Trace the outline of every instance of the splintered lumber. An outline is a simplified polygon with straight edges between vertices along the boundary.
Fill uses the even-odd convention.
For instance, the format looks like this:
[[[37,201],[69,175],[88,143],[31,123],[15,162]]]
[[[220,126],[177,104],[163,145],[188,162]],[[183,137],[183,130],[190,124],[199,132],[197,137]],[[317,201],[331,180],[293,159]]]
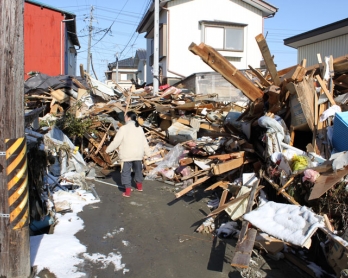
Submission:
[[[97,147],[96,152],[95,150],[95,155],[97,155],[102,147],[105,141],[108,134],[108,132],[111,126],[111,124],[110,124],[105,133],[102,139]]]
[[[230,201],[219,207],[210,213],[207,217],[210,217],[219,213],[223,211],[230,206],[242,200],[246,199],[250,195],[251,191],[248,191],[248,192]],[[263,188],[264,188],[264,186],[261,186],[257,187],[255,195]]]
[[[243,220],[242,224],[242,228],[240,232],[233,259],[231,265],[235,267],[244,268],[248,268],[256,236],[257,232],[256,229],[248,229],[249,221]],[[251,211],[254,201],[255,196],[260,180],[259,178],[258,182],[254,184],[250,194],[247,207],[245,213],[247,213]]]
[[[287,87],[289,91],[296,91],[298,97],[298,101],[299,101],[305,117],[307,121],[309,127],[312,131],[315,129],[314,120],[315,119],[314,112],[314,105],[315,101],[314,99],[316,96],[317,98],[315,89],[313,83],[313,78],[308,78],[308,81],[307,79],[303,79],[303,81],[296,84],[294,83],[289,83],[288,82]]]
[[[335,74],[337,74],[344,73],[348,71],[348,55],[343,55],[345,56],[338,57],[334,59],[333,60],[333,65]],[[316,70],[318,69],[320,65],[319,64],[315,64],[306,68],[308,70],[306,71]]]
[[[268,68],[269,72],[274,83],[274,85],[275,85],[279,86],[281,83],[276,67],[274,63],[269,49],[266,41],[263,35],[264,34],[260,34],[255,37],[255,38],[257,42],[267,68]]]
[[[264,249],[269,253],[272,254],[276,254],[284,249],[284,242],[281,240],[274,238],[273,238],[269,236],[264,235],[257,237],[255,241],[255,245],[256,247],[260,247]]]
[[[222,194],[220,199],[219,206],[219,207],[223,205],[224,204],[225,204],[229,190],[227,189],[225,189]]]
[[[240,151],[242,152],[229,153],[229,154],[213,155],[208,157],[208,159],[213,159],[224,160],[228,160],[232,158],[239,158],[244,156],[244,151]]]
[[[201,42],[198,47],[195,43],[190,43],[189,50],[196,55],[202,58],[203,61],[213,69],[218,72],[228,81],[243,92],[250,100],[254,101],[258,98],[263,97],[263,92],[258,88],[246,77],[236,68],[224,57],[213,48]]]
[[[69,95],[66,94],[66,93],[59,89],[55,90],[50,92],[50,93],[55,100],[59,103],[62,103],[68,101],[70,99]]]
[[[171,117],[171,116],[166,114],[160,113],[159,116],[160,118],[165,120],[176,121],[178,122],[189,126],[190,124],[190,120],[182,118]],[[218,126],[211,125],[210,123],[206,123],[202,122],[204,123],[200,123],[200,128],[205,129],[211,131],[221,132],[221,128]]]
[[[214,175],[219,175],[228,171],[232,170],[241,166],[244,162],[244,157],[238,157],[240,158],[233,159],[223,163],[213,166],[212,168]]]
[[[291,177],[290,177],[288,181],[284,184],[284,186],[279,189],[277,193],[278,196],[281,192],[284,192],[287,187],[292,183],[295,177],[293,176]]]
[[[319,75],[316,75],[316,78],[325,94],[329,100],[332,105],[336,105],[336,103],[326,86],[323,81]]]
[[[252,228],[247,231],[245,236],[241,242],[238,241],[235,251],[234,256],[231,263],[231,266],[241,268],[248,268],[249,266],[250,261],[255,240],[257,232],[256,229]]]
[[[271,83],[267,81],[259,70],[253,68],[252,66],[248,65],[248,66],[250,69],[257,77],[260,81],[263,86],[268,87],[272,85]]]
[[[189,186],[188,186],[179,192],[175,194],[176,198],[178,198],[184,195],[190,191],[195,187],[198,185],[199,185],[207,180],[212,176],[210,175],[204,177],[199,179],[195,182]]]
[[[279,185],[274,182],[268,177],[265,175],[263,175],[263,176],[274,189],[278,192],[280,192],[284,198],[285,198],[291,203],[295,205],[300,205],[295,199],[286,192],[285,191],[281,191],[281,189]]]
[[[209,169],[196,171],[192,174],[188,176],[185,176],[181,178],[182,181],[186,180],[199,176],[204,175],[208,175],[210,170],[212,169],[210,167]]]
[[[348,167],[343,168],[345,169],[335,172],[329,172],[321,174],[316,181],[313,187],[310,195],[308,199],[308,200],[312,200],[316,199],[320,197],[340,181],[344,176],[348,175]]]
[[[228,183],[229,185],[229,181],[219,181],[206,188],[205,191],[212,190],[218,187],[225,188],[226,190]]]

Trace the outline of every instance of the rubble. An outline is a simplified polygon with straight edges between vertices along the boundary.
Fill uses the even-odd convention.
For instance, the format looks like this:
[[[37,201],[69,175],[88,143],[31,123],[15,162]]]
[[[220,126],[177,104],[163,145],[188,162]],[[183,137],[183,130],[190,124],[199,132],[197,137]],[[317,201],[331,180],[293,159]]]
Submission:
[[[85,73],[85,78],[68,76],[49,77],[43,74],[37,74],[25,81],[26,125],[27,142],[30,146],[28,155],[31,207],[35,207],[31,213],[32,219],[38,221],[48,215],[53,219],[54,212],[69,210],[69,205],[64,203],[52,205],[52,193],[57,190],[67,190],[78,187],[96,192],[86,183],[86,178],[94,180],[96,166],[100,175],[121,165],[116,151],[110,154],[106,153],[106,148],[124,122],[124,113],[131,110],[137,113],[153,154],[143,159],[144,173],[147,180],[159,180],[174,186],[176,198],[193,194],[200,186],[213,197],[206,203],[211,211],[197,228],[197,232],[238,237],[232,265],[239,268],[248,268],[254,247],[278,259],[285,258],[316,278],[308,265],[308,257],[313,263],[323,266],[328,273],[337,275],[348,266],[348,244],[347,240],[348,222],[348,164],[346,154],[348,147],[345,135],[348,134],[347,90],[348,56],[327,59],[328,63],[307,67],[305,60],[300,64],[277,72],[264,37],[260,35],[256,37],[267,68],[238,70],[214,49],[203,43],[199,45],[191,44],[188,49],[225,78],[232,89],[228,94],[228,101],[219,99],[219,91],[200,93],[189,81],[191,77],[171,86],[162,86],[160,92],[154,92],[152,86],[132,87],[126,90],[115,84],[114,88],[109,87]],[[293,256],[301,251],[310,254],[306,259]],[[223,216],[227,217],[229,222],[223,223],[216,221]],[[269,207],[275,207],[278,211],[270,213]],[[280,229],[275,229],[279,222],[284,226]],[[325,260],[318,261],[319,254],[324,256]],[[270,223],[265,220],[273,217]]]

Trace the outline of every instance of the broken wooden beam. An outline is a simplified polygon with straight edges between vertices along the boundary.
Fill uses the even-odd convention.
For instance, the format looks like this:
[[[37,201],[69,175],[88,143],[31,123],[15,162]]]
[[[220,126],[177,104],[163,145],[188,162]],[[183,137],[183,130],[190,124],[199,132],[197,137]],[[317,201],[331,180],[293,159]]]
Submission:
[[[263,96],[263,92],[258,88],[246,77],[236,68],[224,57],[218,52],[213,48],[201,42],[198,46],[194,43],[190,43],[189,50],[196,55],[202,58],[203,61],[213,69],[218,72],[228,81],[243,92],[247,97],[253,101]]]
[[[244,161],[244,157],[238,157],[240,158],[233,159],[223,163],[213,166],[212,168],[214,175],[219,175],[226,172],[237,168],[243,165]]]
[[[242,268],[248,268],[250,261],[252,252],[254,245],[255,240],[257,231],[253,228],[248,230],[249,221],[243,220],[242,226],[237,243],[234,255],[231,264],[232,266]],[[247,206],[245,212],[246,213],[251,212],[252,208],[259,183],[260,183],[260,179],[258,179],[257,183],[255,183],[251,190]],[[262,174],[259,175],[262,176]]]
[[[271,78],[275,85],[279,86],[281,83],[276,67],[274,63],[269,49],[266,41],[263,35],[264,34],[260,34],[255,37],[255,38],[257,42],[267,68],[268,69],[271,76]]]
[[[278,192],[280,192],[284,198],[285,198],[291,203],[295,205],[300,205],[295,199],[286,192],[284,191],[280,191],[280,186],[273,181],[268,177],[265,175],[263,175],[263,176],[274,189]]]
[[[209,176],[206,176],[198,180],[194,183],[189,186],[188,186],[179,192],[175,194],[176,198],[178,198],[184,195],[190,191],[195,187],[199,185],[207,180],[211,177],[211,175],[207,175]]]

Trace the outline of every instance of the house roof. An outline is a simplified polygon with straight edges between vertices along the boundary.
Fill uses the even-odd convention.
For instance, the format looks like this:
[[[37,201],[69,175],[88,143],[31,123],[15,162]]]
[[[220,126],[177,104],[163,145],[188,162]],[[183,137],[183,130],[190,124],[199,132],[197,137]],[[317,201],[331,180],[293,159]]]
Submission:
[[[130,57],[130,58],[123,59],[118,61],[118,68],[134,68],[134,57]],[[111,69],[116,68],[117,61],[110,63],[108,65],[109,70],[113,70]]]
[[[249,4],[254,7],[257,8],[262,11],[262,16],[265,17],[273,17],[278,10],[279,9],[265,1],[261,0],[240,0],[242,1]],[[147,32],[147,31],[154,23],[154,3],[152,3],[152,4],[147,11],[140,22],[137,27],[136,32],[141,33]],[[160,7],[166,6],[167,2],[174,1],[172,0],[164,0],[159,3]]]
[[[138,62],[135,60],[146,60],[146,50],[144,49],[138,49],[136,52],[135,57],[125,58],[127,59],[118,60],[118,67],[121,68],[125,69],[128,68],[137,68],[137,65],[134,63]],[[110,70],[117,67],[116,66],[117,61],[113,62],[108,64],[109,71]]]
[[[134,56],[137,56],[139,60],[146,60],[146,50],[144,49],[139,49],[136,51],[136,55]]]
[[[65,15],[65,20],[74,19],[71,21],[67,21],[65,22],[67,30],[68,35],[74,45],[79,47],[80,49],[80,45],[76,31],[76,16],[75,14],[68,11],[62,10],[46,4],[38,1],[32,0],[25,0],[27,3],[41,7],[43,7],[54,11],[59,12]]]
[[[320,27],[300,34],[295,36],[284,39],[284,45],[286,45],[297,49],[299,47],[310,44],[325,40],[346,34],[348,34],[348,18],[342,20]]]

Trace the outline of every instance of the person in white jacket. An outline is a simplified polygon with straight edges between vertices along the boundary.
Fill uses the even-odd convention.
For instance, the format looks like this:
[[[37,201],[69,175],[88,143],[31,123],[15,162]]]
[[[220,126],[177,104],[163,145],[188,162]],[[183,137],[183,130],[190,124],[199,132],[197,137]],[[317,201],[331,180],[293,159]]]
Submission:
[[[131,191],[131,174],[132,168],[135,174],[134,179],[136,183],[136,189],[139,191],[143,191],[142,182],[143,182],[142,165],[142,160],[144,156],[144,152],[148,157],[150,154],[150,149],[142,127],[140,127],[137,121],[137,117],[136,113],[132,111],[128,111],[125,115],[125,119],[126,125],[121,126],[113,140],[110,144],[106,149],[106,152],[109,153],[113,151],[117,148],[119,148],[119,156],[123,164],[121,175],[121,180],[122,184],[125,188],[125,192],[123,194],[124,197],[130,197]]]

